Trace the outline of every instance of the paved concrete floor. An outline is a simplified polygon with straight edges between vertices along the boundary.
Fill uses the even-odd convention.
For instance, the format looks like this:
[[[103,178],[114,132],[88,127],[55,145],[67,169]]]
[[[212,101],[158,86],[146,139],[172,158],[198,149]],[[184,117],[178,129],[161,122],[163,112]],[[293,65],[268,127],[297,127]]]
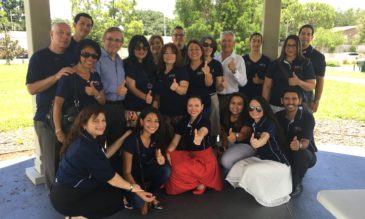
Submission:
[[[219,219],[224,218],[278,218],[282,219],[289,218],[297,218],[301,219],[316,218],[334,218],[331,214],[319,204],[316,199],[316,195],[319,190],[328,189],[365,189],[365,156],[358,156],[359,152],[354,152],[356,155],[341,154],[336,152],[321,151],[317,153],[318,157],[318,161],[315,167],[310,170],[303,181],[304,191],[301,196],[281,206],[269,208],[258,205],[255,200],[242,189],[234,189],[227,184],[223,192],[207,191],[203,196],[197,196],[187,193],[177,196],[172,196],[162,195],[160,198],[164,205],[165,209],[161,211],[156,210],[152,210],[148,216],[143,217],[139,215],[137,211],[125,210],[114,215],[109,219],[124,218],[188,218],[190,219],[201,218]],[[30,159],[11,165],[0,163],[0,219],[52,219],[65,218],[53,209],[49,201],[43,185],[35,186],[27,179],[24,173],[26,167],[32,166],[34,160]],[[364,152],[363,148],[360,152]]]

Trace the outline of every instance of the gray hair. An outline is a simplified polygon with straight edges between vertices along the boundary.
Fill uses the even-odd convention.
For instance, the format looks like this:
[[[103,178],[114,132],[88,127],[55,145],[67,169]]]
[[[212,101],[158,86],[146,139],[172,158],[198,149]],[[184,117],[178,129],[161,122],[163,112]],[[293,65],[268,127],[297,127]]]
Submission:
[[[231,35],[233,37],[233,41],[235,41],[235,34],[231,31],[222,31],[220,34],[220,39],[225,35]]]

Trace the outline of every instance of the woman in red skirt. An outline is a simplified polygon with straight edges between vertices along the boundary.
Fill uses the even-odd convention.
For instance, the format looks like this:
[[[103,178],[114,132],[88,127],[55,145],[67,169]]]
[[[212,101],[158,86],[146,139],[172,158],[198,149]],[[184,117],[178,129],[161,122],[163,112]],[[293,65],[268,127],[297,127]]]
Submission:
[[[217,160],[210,146],[209,138],[209,134],[208,134],[210,127],[209,119],[203,117],[202,113],[204,106],[200,97],[194,97],[196,96],[188,98],[187,111],[189,116],[185,117],[176,125],[174,138],[168,148],[168,155],[167,157],[171,165],[171,175],[165,186],[166,194],[175,195],[191,190],[197,195],[203,194],[207,187],[220,191],[223,189],[223,185]]]

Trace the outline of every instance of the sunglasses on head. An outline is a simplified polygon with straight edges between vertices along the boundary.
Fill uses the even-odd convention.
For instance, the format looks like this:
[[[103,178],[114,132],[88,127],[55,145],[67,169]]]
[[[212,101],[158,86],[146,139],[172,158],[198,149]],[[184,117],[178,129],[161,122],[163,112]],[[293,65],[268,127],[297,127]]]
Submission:
[[[250,112],[255,111],[259,113],[263,112],[263,110],[261,106],[255,106],[257,107],[251,106],[249,106],[249,110]]]
[[[211,43],[203,43],[202,46],[208,48],[208,47],[213,48],[213,44]]]
[[[86,52],[82,52],[81,55],[82,57],[87,58],[92,57],[90,58],[97,59],[99,57],[98,54],[90,53]]]

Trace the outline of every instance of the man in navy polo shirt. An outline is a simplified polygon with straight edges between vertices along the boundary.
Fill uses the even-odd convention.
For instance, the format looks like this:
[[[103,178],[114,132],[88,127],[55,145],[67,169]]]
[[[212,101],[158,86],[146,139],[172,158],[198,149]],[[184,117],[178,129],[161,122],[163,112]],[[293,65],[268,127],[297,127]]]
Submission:
[[[312,113],[301,107],[302,98],[299,90],[295,87],[289,87],[284,92],[280,100],[286,109],[275,113],[279,122],[284,129],[286,134],[287,140],[290,146],[289,154],[288,155],[292,170],[293,190],[291,196],[294,197],[298,196],[303,191],[302,180],[307,170],[315,165],[316,161],[316,157],[315,153],[317,150],[314,140],[313,134],[315,123]]]
[[[65,50],[69,45],[71,37],[71,29],[68,24],[61,22],[53,24],[50,32],[51,42],[49,46],[34,53],[30,59],[26,79],[26,84],[28,91],[31,95],[36,95],[36,112],[34,118],[34,126],[38,139],[40,147],[43,166],[45,175],[46,189],[49,190],[50,186],[53,181],[59,161],[59,145],[56,141],[54,132],[46,121],[46,117],[50,110],[54,99],[58,80],[62,77],[70,74],[74,72],[72,68],[68,67],[69,63],[64,53]]]
[[[177,26],[173,29],[172,34],[172,42],[177,46],[181,53],[181,55],[183,59],[184,63],[187,63],[188,59],[187,52],[187,48],[185,44],[185,31],[182,26]]]
[[[324,55],[312,47],[310,43],[313,39],[314,31],[313,25],[307,24],[301,27],[299,31],[299,37],[301,41],[302,45],[302,49],[303,55],[311,60],[316,78],[316,82],[314,98],[313,97],[313,92],[309,92],[309,96],[312,100],[310,106],[312,112],[316,112],[318,108],[322,93],[324,84],[324,78],[326,67],[325,59]]]

